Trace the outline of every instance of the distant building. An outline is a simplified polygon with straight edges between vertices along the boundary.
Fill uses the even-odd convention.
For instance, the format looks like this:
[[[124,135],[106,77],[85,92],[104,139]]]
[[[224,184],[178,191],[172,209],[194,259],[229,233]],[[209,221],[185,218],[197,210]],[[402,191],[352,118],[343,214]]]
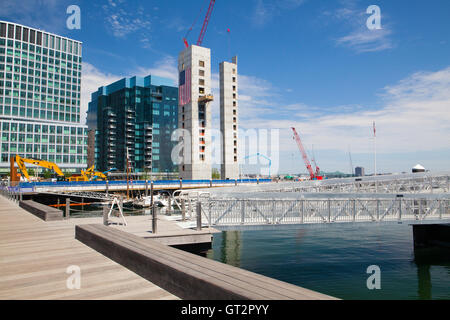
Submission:
[[[359,177],[364,176],[365,176],[365,169],[362,167],[356,167],[355,170],[355,176]]]
[[[80,98],[82,55],[82,43],[71,39],[19,24],[4,21],[0,21],[0,126],[1,144],[0,173],[6,173],[10,171],[10,158],[17,154],[23,157],[38,159],[54,162],[63,170],[69,172],[76,172],[86,168],[87,162],[87,127],[80,122]]]
[[[425,168],[422,165],[418,164],[416,166],[412,168],[412,173],[414,173],[425,172]]]
[[[107,86],[100,87],[97,92],[92,93],[91,101],[89,105],[87,122],[89,130],[95,130],[95,164],[97,170],[104,171],[115,168],[119,171],[126,171],[127,165],[127,150],[130,158],[130,163],[134,172],[164,173],[175,172],[177,168],[173,163],[171,157],[172,150],[176,143],[171,141],[171,133],[177,128],[178,118],[178,88],[173,86],[172,80],[150,75],[144,78],[138,77],[124,78]]]

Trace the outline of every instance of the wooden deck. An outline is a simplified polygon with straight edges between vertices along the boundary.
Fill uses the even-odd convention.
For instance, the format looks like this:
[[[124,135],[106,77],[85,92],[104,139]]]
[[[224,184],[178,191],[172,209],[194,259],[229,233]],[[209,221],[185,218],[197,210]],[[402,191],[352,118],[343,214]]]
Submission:
[[[45,222],[22,209],[4,197],[0,196],[0,299],[156,299],[172,300],[178,298],[159,287],[76,240],[74,237],[76,224],[93,223],[101,223],[101,218],[75,219],[60,221]],[[66,268],[72,265],[79,266],[81,270],[81,289],[67,289],[66,282],[70,275],[66,273]]]

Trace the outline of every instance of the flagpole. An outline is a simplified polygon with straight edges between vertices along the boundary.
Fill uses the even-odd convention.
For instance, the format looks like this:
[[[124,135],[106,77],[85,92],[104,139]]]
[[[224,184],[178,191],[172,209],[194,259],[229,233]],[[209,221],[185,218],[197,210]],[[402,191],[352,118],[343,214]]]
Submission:
[[[377,174],[377,153],[376,136],[376,126],[374,121],[373,123],[374,139],[374,176],[378,175]]]
[[[374,142],[374,175],[376,178],[377,174],[377,153],[376,136],[376,129],[375,120],[373,123]],[[375,178],[375,191],[377,194],[377,182]]]

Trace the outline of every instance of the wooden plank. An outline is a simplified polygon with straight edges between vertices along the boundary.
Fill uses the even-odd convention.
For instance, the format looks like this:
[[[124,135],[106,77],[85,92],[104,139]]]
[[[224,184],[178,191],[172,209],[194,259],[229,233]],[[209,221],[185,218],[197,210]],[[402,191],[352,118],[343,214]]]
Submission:
[[[133,297],[141,299],[179,299],[177,297],[81,243],[74,239],[74,228],[77,223],[85,223],[99,221],[94,218],[46,222],[24,210],[14,203],[0,196],[0,299],[119,299]],[[68,276],[66,270],[69,265],[78,265],[81,270],[81,288],[72,290],[67,288],[66,283]]]
[[[328,296],[260,275],[201,257],[173,248],[168,247],[154,241],[145,240],[127,233],[100,225],[85,225],[76,227],[76,238],[88,244],[100,252],[123,264],[138,273],[179,296],[194,299],[322,299],[333,299]],[[150,266],[152,271],[148,273]],[[140,266],[145,265],[146,269]]]

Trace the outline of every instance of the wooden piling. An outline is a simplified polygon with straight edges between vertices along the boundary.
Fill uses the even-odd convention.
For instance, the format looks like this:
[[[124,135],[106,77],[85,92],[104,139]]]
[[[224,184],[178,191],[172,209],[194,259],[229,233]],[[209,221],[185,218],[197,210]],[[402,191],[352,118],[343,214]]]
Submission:
[[[64,217],[65,219],[69,219],[70,215],[70,198],[66,198],[65,216]]]
[[[107,204],[104,204],[103,207],[103,225],[108,226],[108,217],[109,209]]]
[[[159,208],[154,204],[152,206],[152,233],[155,234],[157,233],[157,212]]]

